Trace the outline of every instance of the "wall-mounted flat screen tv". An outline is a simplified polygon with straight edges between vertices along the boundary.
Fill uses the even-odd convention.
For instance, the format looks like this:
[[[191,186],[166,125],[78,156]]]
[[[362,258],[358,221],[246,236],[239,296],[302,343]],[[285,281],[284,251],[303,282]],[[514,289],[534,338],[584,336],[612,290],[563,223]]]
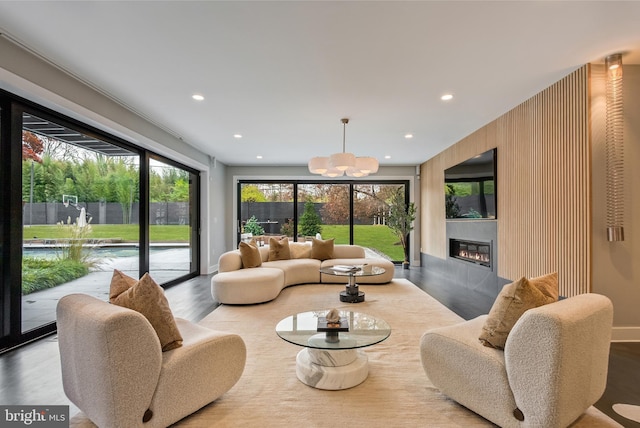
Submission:
[[[496,206],[496,171],[497,153],[496,149],[492,149],[445,170],[445,207],[447,219],[497,219]]]

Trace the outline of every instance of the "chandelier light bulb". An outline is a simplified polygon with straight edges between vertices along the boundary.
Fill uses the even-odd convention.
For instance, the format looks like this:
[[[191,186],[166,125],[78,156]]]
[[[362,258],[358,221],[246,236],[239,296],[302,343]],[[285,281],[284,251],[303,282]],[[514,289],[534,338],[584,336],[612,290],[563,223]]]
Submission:
[[[344,174],[344,171],[336,169],[337,168],[331,168],[321,175],[324,175],[322,176],[333,178],[341,176]]]
[[[316,174],[322,174],[326,173],[329,168],[329,157],[314,157],[309,161],[308,166],[310,172]]]

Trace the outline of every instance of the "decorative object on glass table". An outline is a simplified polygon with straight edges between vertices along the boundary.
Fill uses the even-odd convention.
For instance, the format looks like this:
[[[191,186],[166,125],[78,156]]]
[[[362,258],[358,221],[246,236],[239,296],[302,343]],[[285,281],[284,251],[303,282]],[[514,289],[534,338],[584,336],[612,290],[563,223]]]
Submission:
[[[349,332],[349,323],[347,317],[341,317],[339,312],[336,308],[332,309],[323,317],[322,316],[318,317],[317,331],[320,332],[340,332],[338,331]]]

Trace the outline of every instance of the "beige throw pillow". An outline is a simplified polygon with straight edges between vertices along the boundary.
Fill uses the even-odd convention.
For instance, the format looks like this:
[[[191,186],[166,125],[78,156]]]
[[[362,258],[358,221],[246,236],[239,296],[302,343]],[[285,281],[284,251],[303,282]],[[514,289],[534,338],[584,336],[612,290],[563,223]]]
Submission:
[[[115,269],[112,279],[110,290],[110,303],[137,311],[145,316],[157,333],[163,352],[182,346],[183,340],[171,311],[163,290],[147,273],[138,281]]]
[[[493,305],[486,320],[479,338],[484,346],[500,349],[504,349],[507,338],[511,330],[523,313],[529,309],[541,306],[556,301],[558,296],[557,275],[552,274],[528,280],[524,277],[519,280],[504,286]],[[555,278],[555,297],[553,297],[553,278]]]
[[[135,285],[139,281],[136,279],[128,276],[122,272],[116,269],[113,273],[111,282],[110,287],[110,292],[109,299],[110,303],[114,303],[114,299],[121,294],[127,290]]]
[[[291,259],[290,251],[289,246],[289,241],[287,237],[283,237],[283,238],[279,240],[275,238],[270,238],[269,242],[269,246],[268,261],[287,260]]]
[[[291,258],[294,259],[306,258],[310,258],[311,254],[311,245],[305,243],[297,242],[293,242],[289,244]]]
[[[542,292],[542,293],[551,298],[555,301],[557,301],[559,297],[559,291],[558,276],[557,271],[553,273],[529,279],[530,284],[531,283]]]
[[[311,258],[321,260],[321,261],[334,258],[334,238],[324,240],[312,238]]]
[[[260,252],[256,242],[253,240],[249,243],[241,242],[239,245],[239,249],[243,266],[243,268],[251,268],[260,267],[262,263],[262,260]]]

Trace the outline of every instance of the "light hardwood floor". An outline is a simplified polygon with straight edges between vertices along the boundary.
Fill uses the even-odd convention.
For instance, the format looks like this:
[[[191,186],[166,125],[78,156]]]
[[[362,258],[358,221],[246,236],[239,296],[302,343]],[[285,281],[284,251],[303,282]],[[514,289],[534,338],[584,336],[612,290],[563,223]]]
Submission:
[[[77,410],[64,395],[61,382],[59,357],[56,336],[52,335],[0,355],[0,403],[5,405],[16,404],[69,404],[72,416]],[[619,416],[610,407],[616,403],[640,405],[640,343],[613,343],[611,349],[608,382],[606,390],[602,398],[596,403],[596,407],[627,428],[640,428],[640,424]],[[449,286],[445,287],[428,282],[421,267],[407,270],[397,268],[394,276],[408,279],[465,319],[469,319],[489,311],[494,299],[466,289],[459,289]],[[165,291],[174,315],[193,321],[199,321],[217,307],[210,294],[210,283],[211,275],[194,278]]]

